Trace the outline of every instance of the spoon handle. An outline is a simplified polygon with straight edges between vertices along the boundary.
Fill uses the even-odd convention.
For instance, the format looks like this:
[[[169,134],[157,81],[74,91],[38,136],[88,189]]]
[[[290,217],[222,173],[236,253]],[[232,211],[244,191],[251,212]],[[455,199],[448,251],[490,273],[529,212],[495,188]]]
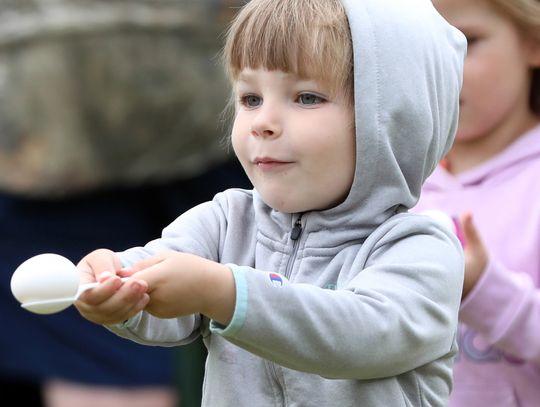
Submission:
[[[75,298],[77,299],[82,293],[88,290],[96,287],[102,283],[96,282],[91,282],[93,283],[88,283],[80,285],[79,285],[77,293]],[[128,277],[125,277],[121,278],[122,281],[126,281],[130,278]]]

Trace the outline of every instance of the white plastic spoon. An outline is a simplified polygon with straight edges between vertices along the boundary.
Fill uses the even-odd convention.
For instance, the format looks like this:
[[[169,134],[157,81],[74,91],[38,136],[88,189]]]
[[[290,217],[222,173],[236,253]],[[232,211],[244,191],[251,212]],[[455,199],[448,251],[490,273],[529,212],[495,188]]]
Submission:
[[[23,262],[13,273],[10,284],[12,293],[17,300],[21,303],[21,307],[36,314],[51,314],[59,312],[72,305],[84,291],[95,287],[100,284],[97,282],[79,285],[79,272],[74,264],[66,258],[57,254],[45,253],[33,257]]]
[[[21,304],[21,307],[30,311],[34,313],[41,314],[50,314],[59,312],[65,309],[74,304],[74,303],[84,291],[95,287],[100,284],[96,281],[95,283],[91,283],[80,285],[75,295],[71,297],[51,299],[27,302]]]

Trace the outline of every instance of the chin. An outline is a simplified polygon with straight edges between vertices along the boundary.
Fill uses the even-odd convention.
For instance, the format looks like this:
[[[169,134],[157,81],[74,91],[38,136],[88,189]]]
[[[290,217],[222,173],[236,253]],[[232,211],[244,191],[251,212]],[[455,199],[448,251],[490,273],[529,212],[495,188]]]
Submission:
[[[307,199],[306,196],[299,196],[302,194],[296,193],[287,193],[287,191],[280,191],[280,193],[276,193],[275,191],[271,190],[262,191],[258,190],[262,199],[268,206],[277,211],[285,213],[301,213],[318,210],[323,210],[334,206],[315,196],[311,195],[311,199]]]
[[[271,199],[266,199],[263,197],[264,202],[273,209],[280,212],[287,213],[295,213],[302,212],[306,211],[303,206],[295,204],[289,201],[277,200],[275,198]]]
[[[303,210],[297,210],[295,206],[290,206],[292,205],[274,203],[270,202],[271,203],[267,203],[271,208],[277,211],[284,213],[294,213],[303,212]]]
[[[474,141],[482,137],[481,136],[475,132],[464,130],[458,130],[456,134],[455,140],[458,142],[469,142]]]

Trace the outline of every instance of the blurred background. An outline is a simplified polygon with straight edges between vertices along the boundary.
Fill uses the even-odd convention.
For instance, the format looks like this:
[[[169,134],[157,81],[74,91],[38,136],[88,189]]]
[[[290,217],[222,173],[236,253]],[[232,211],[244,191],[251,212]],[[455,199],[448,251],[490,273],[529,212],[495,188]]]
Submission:
[[[38,316],[22,310],[11,294],[9,284],[14,269],[27,258],[43,252],[60,253],[75,262],[90,251],[102,247],[118,250],[139,245],[160,236],[161,229],[185,210],[229,187],[251,187],[227,146],[227,126],[221,119],[230,91],[218,58],[223,33],[242,0],[0,0],[0,326],[4,327],[0,340],[0,387],[5,398],[14,397],[20,405],[56,407],[112,406],[119,405],[165,407],[199,405],[205,352],[199,340],[188,347],[170,349],[141,346],[119,338],[80,317],[73,307],[56,315]]]

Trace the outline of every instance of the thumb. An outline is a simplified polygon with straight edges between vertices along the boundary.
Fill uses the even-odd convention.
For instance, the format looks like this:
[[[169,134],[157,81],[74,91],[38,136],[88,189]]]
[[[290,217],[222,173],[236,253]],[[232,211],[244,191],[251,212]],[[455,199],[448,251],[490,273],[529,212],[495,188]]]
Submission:
[[[121,274],[125,276],[130,276],[136,273],[151,267],[162,262],[167,258],[165,254],[159,254],[138,261],[131,265],[132,266],[125,267],[120,270]]]
[[[103,281],[112,275],[115,275],[117,270],[121,269],[121,264],[119,259],[113,251],[106,249],[99,249],[84,257],[77,265],[77,267],[82,274],[81,283],[97,281]]]

